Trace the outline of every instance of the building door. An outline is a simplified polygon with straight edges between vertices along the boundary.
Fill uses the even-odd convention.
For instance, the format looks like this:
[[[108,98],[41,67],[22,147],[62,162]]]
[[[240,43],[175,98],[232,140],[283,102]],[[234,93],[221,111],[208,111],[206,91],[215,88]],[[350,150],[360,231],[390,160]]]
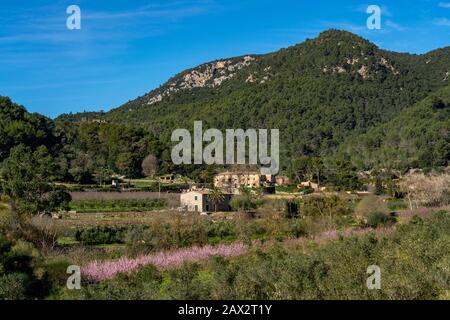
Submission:
[[[195,205],[195,212],[198,212],[198,205]]]

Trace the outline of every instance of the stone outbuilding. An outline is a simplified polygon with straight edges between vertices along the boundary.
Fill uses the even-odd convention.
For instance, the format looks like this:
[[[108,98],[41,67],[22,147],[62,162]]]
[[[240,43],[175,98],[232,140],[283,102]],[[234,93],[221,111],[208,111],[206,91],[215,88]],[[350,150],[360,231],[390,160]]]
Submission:
[[[190,190],[182,193],[180,197],[181,209],[191,212],[195,212],[204,213],[220,211],[231,211],[230,203],[232,199],[233,195],[230,193],[226,193],[222,192],[222,198],[220,201],[216,202],[211,196],[212,191],[208,189],[203,189],[199,190]]]

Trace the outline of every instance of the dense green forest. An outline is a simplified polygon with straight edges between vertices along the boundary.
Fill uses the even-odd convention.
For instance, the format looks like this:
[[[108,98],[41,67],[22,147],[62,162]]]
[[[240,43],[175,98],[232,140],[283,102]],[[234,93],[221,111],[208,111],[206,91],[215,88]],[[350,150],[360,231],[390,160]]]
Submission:
[[[47,156],[52,164],[51,178],[56,181],[84,183],[103,183],[114,174],[120,174],[129,177],[142,177],[142,161],[149,154],[155,155],[159,161],[159,174],[174,172],[195,177],[199,177],[201,171],[213,173],[213,168],[181,166],[174,166],[170,157],[170,145],[168,141],[161,139],[144,127],[112,123],[88,122],[53,121],[41,115],[28,113],[24,107],[14,103],[8,97],[0,97],[0,163],[7,159],[17,151],[29,150],[31,152],[39,151]]]
[[[58,145],[58,140],[55,134],[55,126],[54,122],[47,118],[37,114],[31,114],[27,112],[25,108],[11,102],[9,98],[0,96],[0,162],[8,157],[11,149],[19,144],[23,144],[34,149],[40,146],[44,146],[55,151]]]
[[[170,133],[178,127],[192,129],[194,120],[202,120],[205,128],[280,128],[280,135],[282,173],[289,173],[297,160],[305,156],[322,158],[329,172],[328,177],[332,181],[336,170],[348,172],[376,168],[388,168],[405,170],[412,167],[428,167],[447,166],[450,156],[449,94],[450,48],[439,49],[424,55],[401,54],[382,50],[366,40],[348,32],[329,30],[301,44],[266,55],[239,57],[210,63],[182,72],[157,89],[112,111],[62,115],[53,121],[37,114],[31,114],[5,97],[0,99],[0,161],[7,158],[12,148],[22,144],[34,150],[39,146],[45,146],[57,165],[54,173],[58,180],[87,183],[93,180],[100,182],[113,173],[134,177],[142,176],[141,164],[146,155],[153,154],[159,159],[159,174],[178,173],[196,178],[210,176],[215,169],[201,166],[174,166],[170,159],[171,146]]]
[[[171,79],[163,86],[143,96],[107,113],[62,115],[57,121],[102,120],[110,123],[141,124],[165,141],[169,141],[171,130],[182,127],[192,129],[194,120],[202,120],[205,127],[224,128],[280,128],[280,136],[282,168],[287,169],[292,159],[303,155],[324,157],[333,156],[340,146],[353,145],[359,135],[369,137],[384,129],[370,130],[394,121],[406,122],[411,132],[408,137],[415,136],[413,132],[420,129],[412,124],[420,111],[414,112],[408,109],[418,109],[418,103],[449,83],[450,48],[441,49],[422,55],[401,54],[382,50],[366,40],[348,32],[330,30],[322,33],[319,37],[274,53],[258,56],[249,56],[249,65],[236,71],[232,77],[217,86],[212,85],[222,74],[219,69],[212,67],[212,77],[208,78],[207,67],[218,63],[214,62],[185,71]],[[396,167],[447,165],[448,159],[448,147],[443,145],[449,143],[448,133],[445,129],[445,118],[448,112],[439,109],[428,122],[439,122],[443,129],[437,130],[435,126],[422,125],[420,136],[438,139],[440,148],[431,143],[420,143],[420,154],[439,155],[431,157],[420,156],[412,161],[392,161],[386,165]],[[366,163],[360,159],[361,155],[355,155],[354,164],[363,169],[369,165],[387,161],[380,155],[386,152],[374,144],[364,157],[371,157],[379,153],[379,160]],[[186,90],[186,78],[192,75],[206,76],[206,82]],[[150,100],[167,90],[173,92],[159,101]],[[392,129],[387,140],[394,140],[396,132]],[[240,58],[229,59],[231,65]],[[351,159],[354,152],[347,152]]]
[[[433,167],[446,166],[450,158],[450,86],[447,86],[408,109],[384,124],[370,129],[367,133],[349,138],[341,147],[340,152],[352,158],[358,168],[364,168],[368,169],[376,167],[389,168]]]

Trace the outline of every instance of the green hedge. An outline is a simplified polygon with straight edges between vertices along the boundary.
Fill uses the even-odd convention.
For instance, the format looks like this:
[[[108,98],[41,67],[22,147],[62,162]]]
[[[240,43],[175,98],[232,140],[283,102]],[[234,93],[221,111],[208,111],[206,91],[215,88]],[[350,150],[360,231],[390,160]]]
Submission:
[[[77,230],[75,236],[76,240],[84,244],[91,245],[103,244],[107,244],[124,243],[125,234],[133,227],[121,226],[96,226],[96,227],[81,229]]]

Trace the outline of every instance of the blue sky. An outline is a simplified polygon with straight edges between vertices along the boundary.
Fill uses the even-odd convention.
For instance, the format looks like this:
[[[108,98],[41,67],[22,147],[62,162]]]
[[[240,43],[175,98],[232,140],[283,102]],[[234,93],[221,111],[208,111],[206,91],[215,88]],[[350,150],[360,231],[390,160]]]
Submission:
[[[124,1],[104,0],[64,1],[26,0],[0,0],[0,95],[10,96],[15,102],[22,104],[29,110],[52,117],[65,112],[108,110],[145,93],[165,82],[168,78],[185,69],[211,60],[251,53],[266,53],[301,42],[308,38],[316,37],[321,31],[331,28],[348,30],[368,39],[385,49],[419,54],[441,47],[450,46],[450,0],[415,0],[365,1],[249,0],[136,0]],[[366,9],[371,3],[382,7],[382,30],[367,30],[366,25],[367,16]],[[82,14],[82,30],[67,30],[66,25],[66,8],[73,4],[80,6]]]

